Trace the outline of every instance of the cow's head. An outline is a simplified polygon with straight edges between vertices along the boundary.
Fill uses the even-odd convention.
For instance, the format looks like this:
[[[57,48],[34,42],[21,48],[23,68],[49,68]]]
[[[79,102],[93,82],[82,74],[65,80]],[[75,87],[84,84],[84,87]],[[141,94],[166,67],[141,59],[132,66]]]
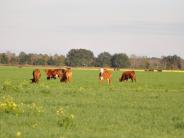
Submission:
[[[31,80],[31,83],[36,83],[36,82],[34,78],[29,80]]]
[[[100,68],[100,73],[103,74],[104,72],[104,68]]]

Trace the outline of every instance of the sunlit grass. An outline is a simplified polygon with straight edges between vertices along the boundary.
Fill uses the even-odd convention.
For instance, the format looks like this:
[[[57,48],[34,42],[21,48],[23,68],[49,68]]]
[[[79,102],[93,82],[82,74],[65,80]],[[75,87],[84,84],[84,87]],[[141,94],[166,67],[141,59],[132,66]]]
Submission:
[[[43,137],[58,138],[62,137],[69,138],[74,137],[72,138],[80,137],[84,138],[89,137],[108,137],[119,137],[160,138],[184,137],[184,106],[183,102],[184,96],[184,73],[168,72],[136,72],[137,76],[137,83],[128,82],[124,83],[117,82],[122,72],[120,71],[113,72],[113,83],[109,86],[106,81],[104,84],[99,84],[98,79],[98,70],[73,70],[73,80],[71,84],[60,83],[59,80],[47,80],[43,69],[41,69],[42,77],[39,84],[31,84],[32,68],[2,67],[0,69],[0,102],[5,103],[2,97],[9,97],[11,103],[8,108],[9,112],[0,109],[0,137],[4,138],[13,137],[38,138]],[[18,110],[13,110],[15,103]]]

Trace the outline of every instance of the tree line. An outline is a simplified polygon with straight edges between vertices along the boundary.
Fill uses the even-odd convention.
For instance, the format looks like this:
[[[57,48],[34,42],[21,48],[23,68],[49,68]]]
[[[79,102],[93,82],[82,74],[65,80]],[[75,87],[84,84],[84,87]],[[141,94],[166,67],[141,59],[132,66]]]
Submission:
[[[109,67],[120,68],[151,69],[183,69],[184,67],[184,60],[180,57],[176,55],[162,56],[164,57],[158,58],[140,57],[135,55],[131,55],[129,58],[126,53],[117,53],[112,55],[108,52],[104,52],[100,53],[97,57],[95,57],[92,51],[85,49],[71,49],[67,54],[66,56],[62,55],[55,54],[55,55],[42,54],[38,54],[21,52],[17,55],[14,53],[8,51],[8,52],[4,53],[0,53],[0,64],[17,65],[46,65],[61,66],[82,67],[90,67],[94,66],[99,67]]]

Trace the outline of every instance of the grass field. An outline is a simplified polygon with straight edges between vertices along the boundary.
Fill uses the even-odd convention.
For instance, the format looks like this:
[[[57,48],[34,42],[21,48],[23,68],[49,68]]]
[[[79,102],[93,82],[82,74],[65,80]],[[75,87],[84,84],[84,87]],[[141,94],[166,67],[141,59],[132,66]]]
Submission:
[[[12,138],[16,137],[29,138],[104,138],[102,137],[111,138],[184,138],[184,73],[152,72],[136,72],[137,76],[137,83],[130,83],[132,82],[121,83],[117,82],[122,72],[113,72],[113,82],[111,86],[108,86],[106,81],[102,86],[97,81],[98,75],[98,71],[88,70],[73,70],[73,80],[71,84],[60,83],[59,80],[47,80],[44,72],[42,68],[42,77],[39,84],[30,84],[30,80],[32,76],[32,72],[33,68],[0,67],[0,138]]]

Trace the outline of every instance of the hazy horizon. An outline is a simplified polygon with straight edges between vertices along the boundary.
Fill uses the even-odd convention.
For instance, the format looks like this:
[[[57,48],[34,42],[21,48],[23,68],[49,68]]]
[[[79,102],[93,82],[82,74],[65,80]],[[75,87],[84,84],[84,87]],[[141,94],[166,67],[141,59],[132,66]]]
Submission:
[[[92,50],[88,49],[85,50],[89,50],[92,51],[95,57],[96,57],[100,54],[104,52],[107,52],[112,55],[122,53],[126,54],[128,57],[134,56],[139,57],[155,58],[161,58],[167,56],[171,56],[175,55],[180,56],[183,60],[184,58],[184,57],[181,56],[176,54],[167,54],[169,55],[164,54],[160,56],[152,56],[140,55],[132,54],[128,54],[124,52],[118,52],[112,53],[108,51],[104,51],[100,52],[97,54],[95,54]],[[69,51],[66,53],[51,53],[37,52],[33,52],[19,51],[17,52],[9,50],[4,51],[0,52],[1,53],[9,53],[7,52],[14,53],[17,57],[21,52],[25,52],[27,54],[43,54],[41,55],[47,54],[49,56],[60,55],[67,56],[67,54]],[[74,48],[77,49],[81,49],[79,48]],[[85,48],[80,48],[83,49]]]
[[[106,51],[112,54],[117,53],[125,53],[130,56],[130,55],[134,54],[138,56],[159,57],[175,54],[184,58],[184,7],[183,9],[184,1],[180,0],[175,1],[173,0],[156,0],[152,1],[144,0],[136,1],[138,0],[95,0],[91,1],[81,0],[76,1],[74,0],[27,0],[29,1],[21,0],[2,0],[0,3],[0,52],[4,52],[9,51],[17,53],[23,51],[27,53],[60,54],[66,55],[69,50],[73,48],[82,48],[92,50],[95,56],[102,52]]]

